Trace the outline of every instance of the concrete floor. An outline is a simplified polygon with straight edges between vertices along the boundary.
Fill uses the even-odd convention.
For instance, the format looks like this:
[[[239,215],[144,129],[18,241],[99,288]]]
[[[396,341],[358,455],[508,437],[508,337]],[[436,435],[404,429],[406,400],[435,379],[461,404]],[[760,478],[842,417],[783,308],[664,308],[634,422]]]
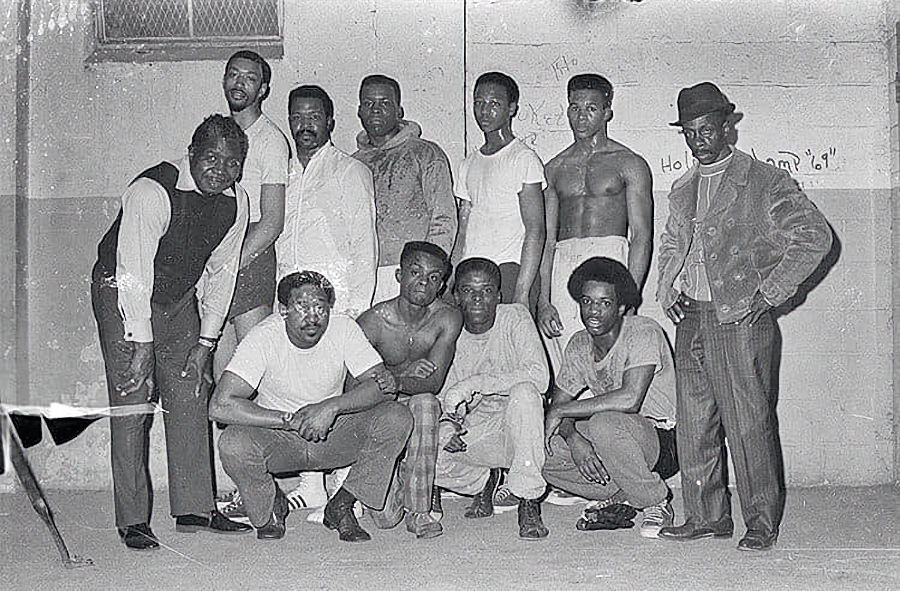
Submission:
[[[120,543],[112,525],[112,496],[107,492],[52,491],[47,495],[71,552],[93,558],[96,566],[71,570],[62,569],[48,533],[22,493],[0,495],[0,589],[258,589],[363,590],[448,589],[458,590],[653,589],[790,589],[900,589],[900,489],[886,486],[865,488],[834,487],[791,489],[778,548],[762,555],[736,551],[737,536],[731,540],[706,540],[688,544],[641,539],[636,529],[607,532],[578,532],[574,527],[580,508],[544,505],[544,519],[551,531],[548,540],[529,542],[518,539],[515,511],[472,522],[461,517],[468,499],[446,499],[443,537],[419,542],[401,527],[391,531],[377,531],[367,516],[361,522],[374,536],[370,543],[352,545],[338,541],[336,534],[293,513],[288,519],[288,533],[282,541],[259,542],[252,533],[240,537],[174,533],[174,521],[167,517],[167,495],[158,492],[153,528],[166,546],[150,553],[129,551]],[[676,511],[680,517],[681,504],[676,491]],[[738,519],[735,531],[744,532]]]

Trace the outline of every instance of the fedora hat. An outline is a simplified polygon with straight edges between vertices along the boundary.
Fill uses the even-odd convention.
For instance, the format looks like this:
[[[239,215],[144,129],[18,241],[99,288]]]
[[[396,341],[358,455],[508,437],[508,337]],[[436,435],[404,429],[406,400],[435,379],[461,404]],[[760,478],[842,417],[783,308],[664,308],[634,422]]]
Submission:
[[[682,89],[679,93],[677,101],[678,115],[678,120],[669,124],[673,126],[682,126],[687,122],[711,113],[720,112],[729,115],[735,111],[735,105],[728,100],[724,93],[714,84],[710,82],[704,82],[694,86]]]

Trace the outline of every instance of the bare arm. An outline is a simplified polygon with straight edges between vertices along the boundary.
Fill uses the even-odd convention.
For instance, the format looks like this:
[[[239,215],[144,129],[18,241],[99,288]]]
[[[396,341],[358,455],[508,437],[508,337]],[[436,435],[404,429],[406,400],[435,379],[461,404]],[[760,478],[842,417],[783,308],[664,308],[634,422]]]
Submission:
[[[529,307],[529,295],[530,289],[538,273],[545,244],[545,231],[544,196],[540,183],[529,183],[524,185],[519,194],[519,201],[520,211],[525,229],[525,236],[521,253],[520,268],[514,293],[514,301]]]
[[[550,301],[550,296],[553,268],[558,232],[559,198],[554,186],[552,171],[548,165],[546,174],[548,179],[548,186],[544,193],[545,215],[546,220],[545,229],[546,234],[540,267],[541,286],[537,306],[538,327],[546,336],[555,337],[562,335],[562,325],[557,311]]]
[[[283,230],[285,207],[285,185],[281,184],[261,184],[260,201],[261,217],[258,222],[250,224],[243,245],[240,262],[240,269],[245,267],[267,248],[274,243]]]
[[[438,337],[429,351],[427,358],[434,366],[434,370],[426,377],[417,377],[408,371],[396,376],[400,391],[407,394],[426,393],[437,394],[442,388],[450,365],[455,355],[456,342],[462,328],[462,315],[457,309],[448,308],[441,313],[439,320],[441,329]],[[410,364],[410,368],[414,365]]]
[[[626,181],[626,199],[628,223],[631,232],[631,236],[628,259],[628,267],[639,289],[642,289],[647,277],[652,252],[653,232],[653,214],[652,177],[649,167],[644,159],[635,154],[633,164],[627,167],[625,171]]]
[[[470,214],[472,209],[472,205],[471,201],[462,199],[457,199],[458,209],[458,229],[457,238],[451,254],[451,264],[456,265],[461,261],[465,251],[466,243],[467,228]]]
[[[229,424],[273,428],[284,428],[287,424],[283,419],[286,413],[280,411],[264,408],[249,399],[256,389],[243,379],[230,371],[226,370],[222,375],[217,385],[209,404],[209,416],[211,420]]]
[[[550,412],[555,414],[562,418],[586,418],[603,411],[616,411],[628,413],[637,413],[641,407],[654,374],[655,365],[641,365],[624,371],[622,384],[620,388],[605,393],[601,396],[596,396],[582,400],[574,400],[551,406]]]

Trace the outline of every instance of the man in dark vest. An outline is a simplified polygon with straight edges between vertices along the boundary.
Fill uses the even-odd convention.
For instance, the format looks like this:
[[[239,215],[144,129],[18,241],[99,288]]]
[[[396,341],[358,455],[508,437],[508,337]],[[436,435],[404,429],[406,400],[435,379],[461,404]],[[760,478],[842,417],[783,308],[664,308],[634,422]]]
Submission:
[[[187,156],[178,163],[163,162],[139,175],[123,194],[121,212],[100,243],[92,277],[92,301],[105,364],[110,405],[119,406],[142,403],[158,395],[164,409],[171,514],[176,517],[177,532],[242,533],[252,528],[229,520],[215,510],[207,406],[210,357],[231,302],[248,216],[247,196],[237,183],[248,148],[247,138],[235,120],[213,114],[195,130]],[[111,417],[111,451],[117,531],[128,548],[149,550],[160,545],[150,528],[152,492],[147,463],[152,415],[136,414]]]

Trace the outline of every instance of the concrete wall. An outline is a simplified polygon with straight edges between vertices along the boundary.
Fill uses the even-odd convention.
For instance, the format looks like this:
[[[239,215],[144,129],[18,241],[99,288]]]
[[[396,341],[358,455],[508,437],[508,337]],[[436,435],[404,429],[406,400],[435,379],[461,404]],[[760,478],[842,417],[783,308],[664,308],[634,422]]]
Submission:
[[[888,39],[894,33],[884,2],[871,0],[848,3],[832,1],[673,1],[615,2],[512,0],[470,2],[467,14],[467,95],[479,73],[496,68],[513,76],[522,88],[516,129],[546,161],[572,141],[566,118],[565,83],[572,74],[590,71],[606,74],[616,88],[610,134],[647,158],[654,177],[656,244],[667,215],[666,193],[672,182],[684,173],[692,159],[680,135],[667,123],[676,119],[675,99],[680,88],[713,79],[746,116],[738,126],[738,148],[790,170],[830,221],[841,244],[836,264],[801,306],[779,320],[784,337],[779,410],[788,481],[793,484],[886,482],[893,479],[892,369],[891,200],[891,123],[896,106],[892,92],[894,69],[890,66]],[[655,317],[672,332],[655,302],[655,262],[644,293],[642,313]],[[479,146],[480,134],[469,113],[469,149]]]
[[[286,0],[284,59],[273,62],[273,91],[264,109],[284,127],[287,92],[297,83],[323,84],[336,101],[336,145],[351,152],[359,124],[355,115],[358,80],[367,73],[381,71],[402,81],[407,116],[422,123],[425,137],[438,141],[456,164],[479,140],[471,112],[471,82],[486,69],[506,70],[520,81],[523,94],[516,128],[547,160],[570,141],[564,116],[566,78],[587,69],[607,74],[617,88],[611,134],[645,156],[654,174],[657,235],[666,216],[666,189],[687,165],[683,141],[666,123],[674,118],[677,89],[709,78],[718,82],[746,116],[739,126],[740,148],[788,166],[831,222],[843,247],[836,264],[799,309],[780,320],[784,336],[780,414],[790,484],[889,482],[893,476],[892,391],[893,357],[891,259],[891,175],[897,145],[889,41],[894,31],[887,0],[836,1],[732,1],[646,0],[641,3],[577,0],[468,0],[431,2],[391,0],[344,1]],[[26,403],[105,404],[105,383],[88,293],[88,276],[97,242],[117,211],[119,195],[132,176],[162,158],[179,155],[202,116],[225,108],[220,86],[222,62],[84,64],[92,46],[88,1],[35,0],[32,17],[29,252],[29,386]],[[64,448],[37,447],[30,454],[47,487],[109,487],[107,424],[99,423]],[[1,168],[0,286],[12,272],[8,263],[10,170]],[[158,487],[166,480],[159,427],[154,432],[152,471]],[[655,273],[647,284],[644,312],[661,319],[654,301]],[[4,51],[0,80],[14,79],[14,63]],[[0,322],[8,322],[7,308],[1,308]],[[9,139],[10,120],[0,120]]]

